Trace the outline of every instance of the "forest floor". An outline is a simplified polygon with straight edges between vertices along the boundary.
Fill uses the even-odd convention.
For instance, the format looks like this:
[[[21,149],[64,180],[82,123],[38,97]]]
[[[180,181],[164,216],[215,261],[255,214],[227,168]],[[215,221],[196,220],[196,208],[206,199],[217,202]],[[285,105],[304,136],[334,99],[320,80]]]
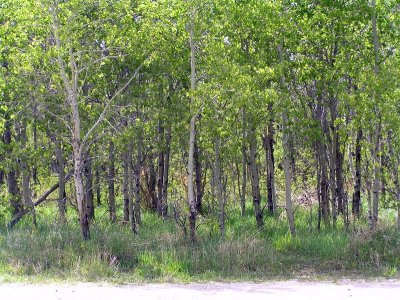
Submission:
[[[391,298],[400,292],[400,281],[383,279],[371,281],[356,281],[344,280],[337,282],[286,281],[261,283],[202,283],[180,284],[158,284],[124,285],[92,284],[83,283],[75,284],[43,284],[39,285],[27,284],[0,284],[0,299],[28,299],[33,300],[38,299],[42,300],[53,299],[128,299],[134,297],[141,300],[150,299],[240,299],[250,295],[252,299],[285,299],[310,300],[323,298],[327,300],[332,299],[338,300],[345,299],[374,299]]]

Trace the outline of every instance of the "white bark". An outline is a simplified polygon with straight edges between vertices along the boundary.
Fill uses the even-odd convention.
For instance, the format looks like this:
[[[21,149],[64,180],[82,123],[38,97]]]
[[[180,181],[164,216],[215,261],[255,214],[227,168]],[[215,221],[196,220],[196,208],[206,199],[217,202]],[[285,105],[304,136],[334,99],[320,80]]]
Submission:
[[[52,22],[52,26],[56,47],[58,51],[57,60],[59,71],[65,90],[67,103],[71,108],[70,118],[71,126],[68,126],[71,132],[71,136],[73,152],[74,170],[74,176],[75,188],[82,234],[85,240],[90,238],[88,218],[84,203],[84,193],[82,177],[83,152],[91,135],[105,118],[113,101],[123,92],[138,75],[140,70],[144,64],[143,62],[135,71],[131,78],[107,100],[101,114],[91,127],[87,131],[82,140],[81,123],[81,119],[79,113],[78,92],[79,78],[79,70],[76,63],[73,50],[71,46],[68,47],[69,61],[69,66],[67,68],[61,53],[63,49],[62,41],[59,35],[59,19],[57,13],[58,8],[54,4],[51,10]],[[68,74],[67,69],[70,70],[70,77]]]
[[[372,150],[372,154],[374,163],[374,173],[373,190],[372,213],[372,222],[373,228],[376,228],[378,222],[379,202],[379,197],[381,185],[381,179],[380,181],[381,172],[379,152],[380,152],[380,146],[381,124],[380,112],[376,103],[375,108],[377,119],[377,127],[375,132],[375,136],[374,145]],[[372,0],[372,10],[373,8],[372,21],[373,40],[374,48],[374,72],[376,77],[379,76],[379,39],[377,29],[376,4],[376,0]],[[375,104],[377,101],[377,96],[374,91]]]
[[[294,215],[292,206],[291,191],[291,176],[290,171],[289,144],[288,142],[289,140],[287,124],[288,123],[287,114],[287,109],[285,105],[282,114],[282,135],[283,157],[283,163],[285,178],[285,187],[286,209],[289,226],[290,232],[293,237],[296,233]],[[280,63],[283,63],[283,38],[278,48],[278,52]],[[285,82],[285,78],[283,74],[282,74],[280,79],[281,89],[284,90],[286,86]],[[284,95],[284,93],[281,94]]]
[[[195,58],[196,52],[195,48],[194,31],[194,17],[192,13],[191,19],[190,32],[190,45],[191,57],[190,61],[191,73],[191,90],[192,94],[191,101],[191,112],[192,116],[190,121],[189,138],[188,168],[188,198],[190,214],[189,218],[190,222],[190,236],[192,241],[195,241],[196,238],[195,233],[195,225],[197,212],[196,205],[196,201],[194,191],[194,147],[196,135],[196,131],[195,124],[197,117],[197,113],[194,113],[193,109],[195,100],[193,93],[195,92],[196,86],[196,71]]]

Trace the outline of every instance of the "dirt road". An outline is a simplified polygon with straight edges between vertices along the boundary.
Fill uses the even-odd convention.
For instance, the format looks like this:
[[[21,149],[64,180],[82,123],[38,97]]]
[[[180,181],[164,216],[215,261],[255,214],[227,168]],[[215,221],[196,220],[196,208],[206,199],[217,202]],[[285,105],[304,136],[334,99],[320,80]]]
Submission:
[[[360,299],[364,300],[371,299],[377,300],[392,299],[400,299],[400,281],[385,280],[381,281],[358,282],[342,281],[337,283],[321,282],[310,282],[288,281],[265,283],[220,283],[198,284],[152,284],[115,286],[106,284],[88,284],[84,283],[76,284],[42,284],[0,284],[0,300],[25,299],[33,300],[68,299],[138,299],[142,300],[151,299],[183,299],[187,300],[198,299],[226,299],[231,300],[236,299],[245,300],[266,299],[270,300],[281,299],[311,300],[316,299],[331,300],[352,299]]]

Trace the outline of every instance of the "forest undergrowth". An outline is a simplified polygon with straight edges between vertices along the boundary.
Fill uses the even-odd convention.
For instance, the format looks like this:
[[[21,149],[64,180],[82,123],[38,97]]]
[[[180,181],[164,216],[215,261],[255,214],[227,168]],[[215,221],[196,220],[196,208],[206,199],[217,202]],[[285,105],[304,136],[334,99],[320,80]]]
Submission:
[[[339,221],[336,229],[322,227],[318,233],[316,218],[310,221],[310,213],[304,208],[299,208],[296,212],[297,237],[291,237],[283,211],[276,216],[267,216],[263,230],[257,230],[252,210],[248,208],[246,216],[241,217],[239,211],[232,209],[227,220],[225,239],[220,239],[216,218],[211,215],[201,217],[198,226],[198,239],[196,243],[190,243],[174,219],[163,220],[150,213],[144,213],[143,222],[138,235],[133,235],[128,226],[107,223],[107,208],[99,208],[96,220],[92,224],[92,239],[84,242],[80,236],[75,214],[71,209],[66,224],[48,222],[55,213],[57,208],[48,206],[38,209],[37,213],[39,226],[33,229],[28,217],[14,229],[9,231],[5,227],[1,227],[0,242],[0,281],[85,281],[140,282],[237,281],[251,281],[293,279],[322,279],[350,277],[397,277],[400,264],[400,235],[395,228],[389,225],[390,213],[385,217],[388,222],[381,220],[380,227],[372,232],[368,228],[368,222],[364,219],[353,221],[346,232]]]

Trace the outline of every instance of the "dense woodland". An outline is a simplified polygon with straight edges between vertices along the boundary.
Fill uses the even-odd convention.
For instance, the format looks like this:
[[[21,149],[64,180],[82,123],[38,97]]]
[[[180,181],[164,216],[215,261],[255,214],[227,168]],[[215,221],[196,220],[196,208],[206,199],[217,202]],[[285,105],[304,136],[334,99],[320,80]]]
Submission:
[[[0,5],[0,216],[2,225],[12,229],[22,218],[38,226],[36,208],[57,203],[49,222],[79,222],[82,238],[88,241],[93,235],[90,230],[99,207],[108,207],[109,222],[131,228],[132,234],[141,235],[142,214],[150,212],[162,219],[174,220],[189,241],[196,242],[198,223],[213,219],[221,237],[225,236],[226,220],[235,210],[244,216],[250,208],[254,219],[254,230],[266,228],[265,218],[285,218],[288,232],[295,237],[298,210],[309,211],[311,225],[315,232],[328,228],[350,230],[363,218],[372,230],[380,225],[382,211],[396,211],[397,225],[400,229],[400,45],[400,3],[396,0],[305,0],[297,1],[217,0],[159,0],[2,0]],[[77,212],[77,217],[67,220],[67,212]]]

